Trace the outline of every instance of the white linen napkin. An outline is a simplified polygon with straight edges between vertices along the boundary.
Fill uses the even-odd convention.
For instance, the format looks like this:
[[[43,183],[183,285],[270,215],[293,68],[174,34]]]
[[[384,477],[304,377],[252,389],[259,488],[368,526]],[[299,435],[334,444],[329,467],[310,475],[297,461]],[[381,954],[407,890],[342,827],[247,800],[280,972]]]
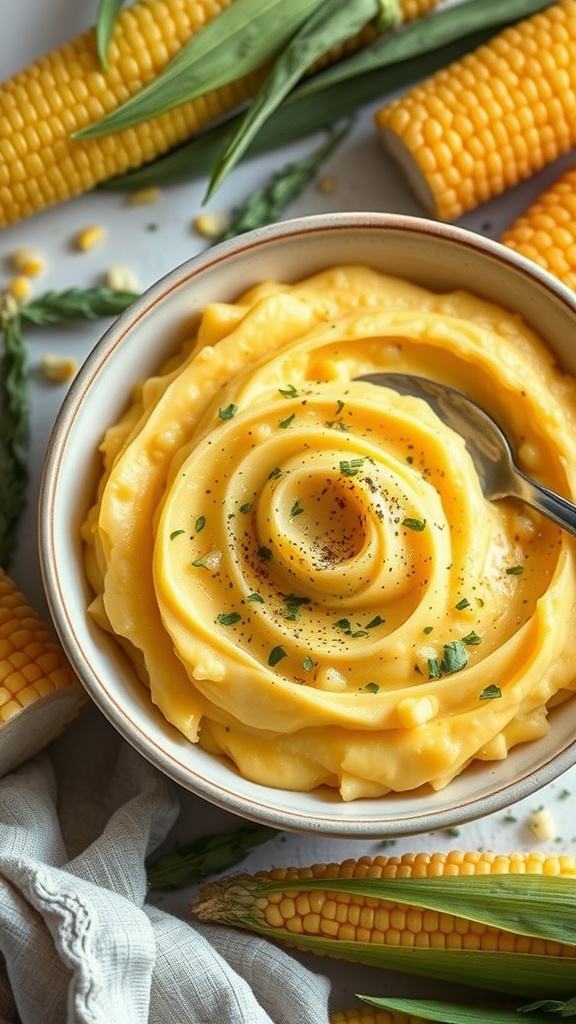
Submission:
[[[178,814],[178,789],[120,738],[93,707],[88,707],[53,747],[0,781],[0,1024],[247,1024],[328,1024],[329,980],[320,973],[313,973],[268,941],[229,929],[182,920],[147,902],[146,857],[162,843]]]

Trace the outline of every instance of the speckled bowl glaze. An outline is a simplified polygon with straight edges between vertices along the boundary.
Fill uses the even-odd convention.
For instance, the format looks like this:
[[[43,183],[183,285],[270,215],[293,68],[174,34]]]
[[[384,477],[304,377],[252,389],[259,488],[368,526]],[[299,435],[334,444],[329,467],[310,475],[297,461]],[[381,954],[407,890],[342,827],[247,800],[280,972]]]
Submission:
[[[315,832],[346,838],[404,836],[453,826],[501,809],[536,791],[576,763],[576,700],[551,713],[551,729],[545,738],[514,749],[504,762],[476,763],[440,792],[408,793],[346,803],[325,788],[307,793],[283,791],[245,781],[230,764],[191,744],[163,719],[114,639],[102,631],[86,613],[90,593],[84,576],[80,526],[93,495],[99,467],[98,446],[105,428],[119,417],[137,380],[155,371],[209,301],[231,301],[249,287],[269,277],[292,282],[337,263],[363,263],[439,291],[465,288],[521,314],[556,354],[562,367],[576,374],[576,300],[572,293],[535,265],[490,240],[458,228],[418,218],[383,214],[347,213],[304,218],[257,230],[211,248],[174,270],[147,291],[106,332],[76,376],[57,419],[45,461],[39,505],[40,552],[44,584],[55,625],[65,649],[92,699],[121,735],[148,760],[183,787],[228,811],[286,830]]]

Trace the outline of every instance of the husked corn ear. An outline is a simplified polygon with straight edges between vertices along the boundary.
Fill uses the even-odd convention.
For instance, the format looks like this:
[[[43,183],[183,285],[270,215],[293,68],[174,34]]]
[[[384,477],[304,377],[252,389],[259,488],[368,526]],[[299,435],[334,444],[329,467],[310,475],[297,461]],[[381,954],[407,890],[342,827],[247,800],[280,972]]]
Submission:
[[[201,919],[213,920],[266,933],[273,928],[273,936],[292,944],[302,935],[345,943],[369,943],[378,946],[397,946],[452,950],[535,953],[576,958],[576,947],[521,935],[445,913],[382,899],[348,893],[337,889],[306,888],[307,880],[406,878],[515,874],[553,875],[576,878],[576,857],[529,853],[503,854],[453,851],[449,853],[407,854],[400,857],[365,857],[336,864],[317,864],[307,868],[283,868],[248,876],[231,877],[202,887],[192,911]],[[262,892],[262,882],[284,882],[300,880],[303,888]],[[333,944],[332,955],[340,955]]]
[[[61,648],[5,572],[0,567],[0,775],[10,771],[52,740],[75,714],[85,699],[85,693],[67,661]]]
[[[561,0],[540,13],[504,30],[489,42],[382,107],[376,114],[376,124],[385,148],[404,170],[408,182],[425,211],[443,220],[452,220],[528,177],[576,145],[576,0]]]
[[[576,289],[576,167],[570,169],[537,198],[524,214],[518,217],[499,239],[502,243],[536,263],[554,275],[570,288]]]
[[[387,1010],[378,1010],[367,1006],[363,1007],[352,1008],[345,1011],[336,1011],[330,1015],[330,1024],[422,1024],[422,1018],[414,1017],[408,1014],[398,1013]]]
[[[45,56],[0,86],[0,228],[53,204],[89,190],[102,181],[154,159],[245,100],[259,79],[257,74],[212,91],[150,121],[102,138],[72,141],[70,135],[113,110],[150,81],[200,28],[227,7],[231,0],[140,0],[119,13],[109,52],[109,68],[105,73],[99,65],[93,29]]]

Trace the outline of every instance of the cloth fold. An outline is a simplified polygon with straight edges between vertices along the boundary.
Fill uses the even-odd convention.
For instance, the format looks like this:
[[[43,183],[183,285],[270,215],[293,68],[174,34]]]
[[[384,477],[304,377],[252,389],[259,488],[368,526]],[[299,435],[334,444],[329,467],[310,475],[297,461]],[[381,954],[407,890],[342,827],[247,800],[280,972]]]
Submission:
[[[138,754],[91,708],[67,730],[66,739],[0,781],[0,1024],[210,1024],[328,1024],[329,979],[311,971],[266,940],[229,929],[182,920],[147,902],[146,858],[163,841],[178,816],[178,788]]]

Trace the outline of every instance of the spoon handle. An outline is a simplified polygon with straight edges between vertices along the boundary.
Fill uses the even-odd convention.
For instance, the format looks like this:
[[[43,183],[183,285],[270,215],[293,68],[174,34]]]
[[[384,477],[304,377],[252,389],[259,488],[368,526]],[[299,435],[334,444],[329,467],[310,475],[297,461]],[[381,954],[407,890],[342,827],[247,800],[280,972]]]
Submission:
[[[576,505],[528,477],[516,468],[516,473],[521,484],[518,496],[525,502],[541,512],[576,537]]]

